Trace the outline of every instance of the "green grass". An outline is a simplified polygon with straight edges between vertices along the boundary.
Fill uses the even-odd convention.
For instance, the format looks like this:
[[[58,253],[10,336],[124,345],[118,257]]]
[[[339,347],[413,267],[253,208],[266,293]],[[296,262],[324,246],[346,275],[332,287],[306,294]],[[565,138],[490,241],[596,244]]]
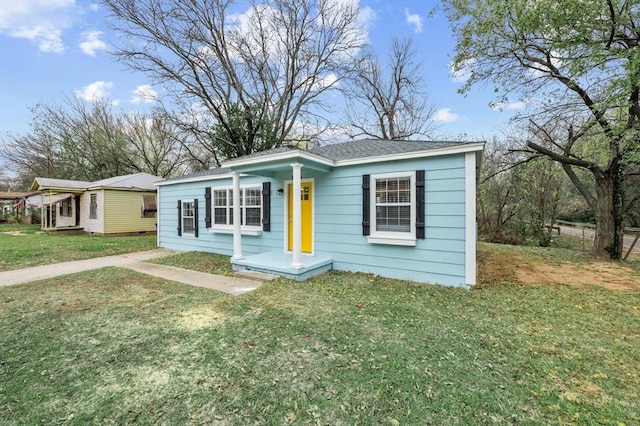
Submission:
[[[186,252],[151,260],[148,262],[159,264],[195,270],[202,272],[228,276],[234,275],[230,261],[229,256],[210,253],[190,251],[192,252]]]
[[[112,255],[152,249],[156,248],[156,235],[117,237],[106,237],[95,235],[61,235],[36,233],[38,226],[28,225],[8,225],[2,224],[0,228],[0,271],[18,269],[33,266]],[[4,232],[19,231],[21,235],[11,235]]]
[[[109,268],[0,290],[0,425],[45,423],[238,424],[628,424],[640,424],[640,292],[613,292],[600,288],[489,285],[470,291],[384,279],[368,275],[332,272],[303,283],[280,279],[266,283],[256,291],[237,297],[169,282],[118,268]]]
[[[0,232],[20,232],[22,233],[33,234],[41,230],[40,225],[29,225],[14,223],[13,224],[7,223],[0,223]]]

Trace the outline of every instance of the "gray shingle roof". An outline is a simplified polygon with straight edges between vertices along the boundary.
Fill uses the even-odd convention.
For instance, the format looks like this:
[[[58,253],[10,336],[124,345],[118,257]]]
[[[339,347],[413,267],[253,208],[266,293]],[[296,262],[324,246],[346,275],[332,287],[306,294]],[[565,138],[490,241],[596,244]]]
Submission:
[[[292,151],[298,149],[291,146],[280,146],[282,147],[273,148],[268,150],[257,152],[233,159],[234,160],[243,159],[249,159],[261,157],[280,153]]]
[[[163,180],[163,182],[167,182],[186,179],[200,177],[210,176],[214,176],[222,174],[230,173],[231,171],[230,169],[217,167],[214,168],[203,170],[189,174],[180,176],[177,176]]]
[[[424,141],[406,141],[384,140],[356,140],[340,143],[327,145],[312,149],[309,152],[335,161],[348,160],[397,154],[430,150],[435,149],[451,147],[475,142]]]
[[[322,146],[306,151],[290,146],[284,146],[232,159],[229,161],[252,159],[294,151],[307,152],[334,161],[339,161],[370,158],[398,154],[425,151],[478,143],[476,142],[444,141],[407,141],[385,140],[369,139],[367,140],[356,140]],[[180,181],[186,179],[224,174],[232,172],[227,168],[214,168],[185,175],[166,179],[162,182]]]
[[[57,179],[52,178],[36,177],[35,180],[38,183],[39,189],[62,188],[84,190],[91,188],[119,188],[136,189],[153,191],[157,190],[153,183],[162,180],[161,178],[147,173],[138,173],[128,175],[113,177],[94,182]]]
[[[39,189],[54,188],[62,188],[83,189],[87,188],[92,182],[59,179],[42,177],[36,177],[35,179],[39,185]]]
[[[113,177],[90,183],[89,188],[101,187],[110,188],[125,188],[155,191],[156,189],[154,183],[162,180],[161,178],[150,174],[141,172],[141,173]]]

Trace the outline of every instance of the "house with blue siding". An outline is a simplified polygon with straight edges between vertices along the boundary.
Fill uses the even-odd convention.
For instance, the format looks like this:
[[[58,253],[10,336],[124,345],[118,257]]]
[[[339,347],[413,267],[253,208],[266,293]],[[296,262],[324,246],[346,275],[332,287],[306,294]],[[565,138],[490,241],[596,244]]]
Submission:
[[[416,141],[359,140],[324,146],[309,150],[282,147],[229,160],[220,167],[158,183],[158,245],[169,249],[202,251],[230,255],[234,270],[253,270],[303,280],[331,269],[367,273],[419,282],[468,287],[476,283],[476,184],[484,143]]]

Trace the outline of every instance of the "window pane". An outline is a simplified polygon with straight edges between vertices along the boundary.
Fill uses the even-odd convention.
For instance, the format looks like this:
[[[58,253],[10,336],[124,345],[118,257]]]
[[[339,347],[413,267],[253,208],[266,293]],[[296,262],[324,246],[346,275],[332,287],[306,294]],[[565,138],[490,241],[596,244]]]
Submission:
[[[214,190],[214,206],[227,206],[227,190]]]
[[[411,206],[376,206],[376,231],[393,232],[410,232],[411,218],[410,216]]]
[[[260,206],[261,204],[261,190],[257,188],[249,188],[245,190],[245,200],[244,205],[247,206]]]
[[[193,217],[194,213],[193,208],[193,202],[184,202],[182,203],[183,213],[183,217]]]
[[[194,219],[195,218],[192,217],[188,218],[183,218],[183,233],[193,233],[194,231]]]
[[[246,225],[251,226],[260,226],[261,224],[261,209],[259,208],[246,208]]]
[[[217,224],[222,225],[226,225],[227,223],[227,209],[225,208],[214,208],[214,223]]]

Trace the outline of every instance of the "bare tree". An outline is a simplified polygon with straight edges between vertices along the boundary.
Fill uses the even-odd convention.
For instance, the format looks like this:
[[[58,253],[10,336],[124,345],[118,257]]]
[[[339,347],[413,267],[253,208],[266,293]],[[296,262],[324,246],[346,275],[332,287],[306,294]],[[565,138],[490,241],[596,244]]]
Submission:
[[[624,0],[591,1],[567,0],[560,2],[553,0],[514,0],[507,2],[481,2],[473,0],[444,0],[443,4],[457,38],[454,66],[457,70],[467,69],[470,76],[462,92],[469,90],[476,83],[492,82],[502,97],[498,103],[504,102],[509,95],[517,94],[529,101],[530,109],[522,118],[530,120],[539,137],[526,143],[526,150],[533,154],[548,157],[559,164],[594,212],[596,219],[596,234],[593,251],[595,256],[619,259],[622,252],[623,227],[626,214],[637,202],[637,198],[625,199],[625,179],[638,171],[640,159],[640,21],[638,3]],[[592,177],[594,191],[590,190],[578,170],[587,171]]]
[[[105,98],[91,103],[75,98],[68,98],[61,104],[40,104],[34,111],[34,119],[45,134],[57,144],[60,159],[65,165],[65,174],[67,178],[90,181],[103,179],[128,173],[130,169],[126,148],[126,142],[122,135],[118,117],[113,113],[110,102]]]
[[[58,177],[67,176],[67,169],[61,150],[59,140],[50,133],[44,123],[34,118],[29,133],[17,135],[13,134],[8,134],[3,137],[2,154],[7,162],[11,164],[16,172],[16,178],[17,186],[23,190],[28,189],[36,176],[49,177]],[[37,107],[32,109],[32,113],[36,114]]]
[[[298,122],[319,115],[325,106],[321,96],[333,88],[349,68],[350,61],[358,52],[364,41],[364,34],[359,22],[359,3],[336,0],[270,0],[251,2],[249,10],[243,15],[233,14],[231,0],[202,0],[171,2],[160,0],[101,0],[110,12],[112,26],[121,36],[122,43],[116,50],[116,56],[131,68],[146,73],[157,83],[165,85],[181,113],[173,115],[185,129],[198,134],[197,139],[215,163],[231,155],[236,156],[264,148],[257,135],[264,133],[259,123],[270,122],[267,139],[274,148],[296,137],[310,137],[314,135],[294,135]],[[238,115],[228,113],[235,108],[246,111],[244,115],[246,133],[240,138],[230,118]],[[226,143],[235,149],[229,154],[218,149],[216,133],[221,129],[226,132]]]
[[[401,40],[393,37],[386,62],[382,62],[373,50],[368,50],[363,54],[347,87],[344,91],[347,103],[346,115],[352,130],[349,135],[353,138],[362,136],[378,139],[396,140],[407,139],[417,135],[428,136],[429,132],[435,130],[435,124],[432,119],[436,108],[428,102],[422,64],[416,60],[417,51],[411,38]]]
[[[36,176],[92,181],[129,173],[144,172],[166,177],[183,171],[184,157],[182,151],[184,135],[163,116],[138,113],[113,113],[109,100],[100,100],[91,104],[78,99],[66,99],[64,103],[57,105],[41,104],[32,109],[33,118],[30,132],[22,135],[7,135],[2,146],[2,153],[18,172],[18,180],[24,185],[30,184]]]
[[[130,166],[135,171],[148,173],[165,178],[184,171],[185,161],[182,148],[186,145],[186,136],[176,129],[170,121],[162,115],[158,114],[149,115],[140,113],[125,114],[120,123],[123,138],[127,141],[128,145],[126,149]]]

